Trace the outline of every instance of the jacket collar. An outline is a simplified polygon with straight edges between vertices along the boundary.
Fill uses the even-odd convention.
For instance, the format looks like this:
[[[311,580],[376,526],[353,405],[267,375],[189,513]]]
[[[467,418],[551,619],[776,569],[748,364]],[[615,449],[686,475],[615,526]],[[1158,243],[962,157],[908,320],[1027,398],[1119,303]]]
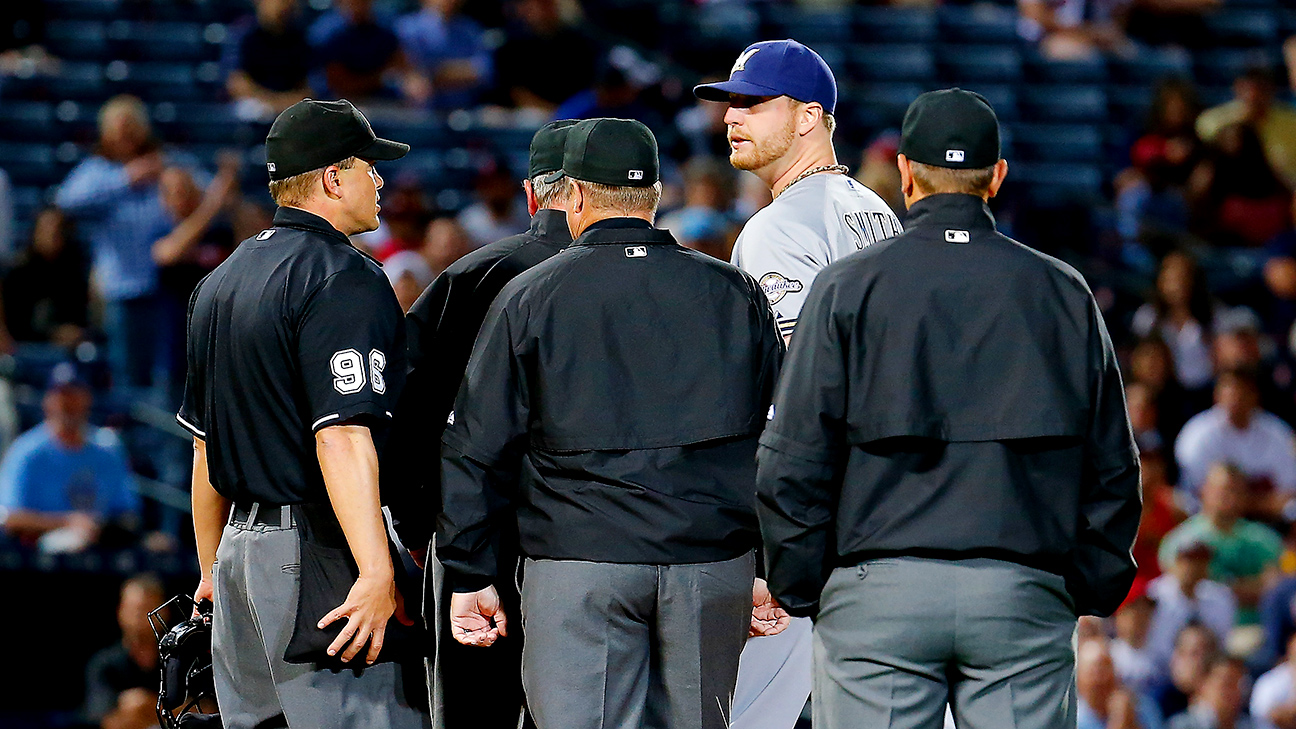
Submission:
[[[325,237],[328,243],[345,245],[381,267],[383,263],[370,254],[359,247],[352,245],[350,239],[331,225],[328,221],[317,215],[298,208],[288,207],[279,207],[276,211],[273,222],[275,227],[283,227],[316,233]]]
[[[910,206],[905,222],[906,229],[924,227],[958,226],[965,229],[994,230],[996,225],[995,219],[988,206],[980,197],[966,194],[946,193],[928,196]]]
[[[628,224],[624,226],[617,224],[623,220],[636,220],[640,219],[608,219],[613,222],[609,225],[596,225],[586,229],[572,244],[573,246],[611,244],[636,244],[679,245],[669,231],[653,228],[650,224],[646,226]]]
[[[276,211],[273,222],[275,227],[284,227],[322,234],[330,238],[330,242],[339,242],[350,245],[349,239],[322,217],[299,208],[289,207],[279,207]]]
[[[566,214],[563,210],[545,209],[540,209],[533,215],[528,234],[538,239],[555,243],[566,244],[571,242],[571,234],[566,219]]]

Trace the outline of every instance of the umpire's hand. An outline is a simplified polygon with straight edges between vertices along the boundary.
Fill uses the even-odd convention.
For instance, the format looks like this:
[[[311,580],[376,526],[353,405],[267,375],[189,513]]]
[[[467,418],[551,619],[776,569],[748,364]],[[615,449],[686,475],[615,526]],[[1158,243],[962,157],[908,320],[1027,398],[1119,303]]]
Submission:
[[[507,636],[507,622],[498,593],[494,587],[490,586],[482,590],[471,593],[453,593],[450,605],[450,618],[453,637],[462,644],[472,646],[491,646],[500,636]]]
[[[322,629],[342,618],[347,618],[347,624],[328,649],[328,654],[334,656],[345,647],[341,657],[342,661],[349,662],[369,643],[366,663],[372,664],[377,659],[382,647],[387,623],[394,613],[403,624],[412,625],[413,621],[405,615],[392,576],[388,575],[381,577],[361,575],[356,581],[350,591],[345,602],[322,618],[317,626]]]
[[[749,637],[771,636],[776,635],[783,631],[791,623],[791,616],[774,600],[765,580],[757,577],[754,582],[753,593],[753,606],[751,622],[749,632]]]

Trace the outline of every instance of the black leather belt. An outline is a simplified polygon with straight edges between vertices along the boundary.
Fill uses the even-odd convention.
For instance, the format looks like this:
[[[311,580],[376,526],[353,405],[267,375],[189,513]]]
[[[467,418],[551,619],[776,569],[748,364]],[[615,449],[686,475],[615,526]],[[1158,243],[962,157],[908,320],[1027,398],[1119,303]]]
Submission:
[[[279,506],[255,503],[247,505],[236,504],[231,511],[230,523],[245,526],[266,526],[285,527],[294,525],[290,505]]]

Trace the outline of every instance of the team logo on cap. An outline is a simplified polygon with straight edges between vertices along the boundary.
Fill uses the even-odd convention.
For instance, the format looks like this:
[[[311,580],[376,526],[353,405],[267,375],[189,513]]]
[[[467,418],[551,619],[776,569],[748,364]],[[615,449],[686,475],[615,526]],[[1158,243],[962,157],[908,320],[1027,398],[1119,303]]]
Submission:
[[[269,162],[268,161],[267,166],[269,172],[275,172],[276,170],[276,166],[274,162]]]
[[[628,178],[631,180],[643,180],[643,170],[628,170]]]
[[[788,293],[797,293],[803,290],[803,284],[799,280],[789,279],[777,272],[770,272],[761,277],[759,284],[769,300],[770,304],[775,304],[782,300]]]
[[[948,162],[958,162],[960,163],[965,161],[965,151],[963,150],[951,149],[946,151],[945,160]]]
[[[751,48],[744,51],[737,59],[731,70],[731,74],[741,71],[744,71],[746,62],[756,53],[762,49],[760,48]]]

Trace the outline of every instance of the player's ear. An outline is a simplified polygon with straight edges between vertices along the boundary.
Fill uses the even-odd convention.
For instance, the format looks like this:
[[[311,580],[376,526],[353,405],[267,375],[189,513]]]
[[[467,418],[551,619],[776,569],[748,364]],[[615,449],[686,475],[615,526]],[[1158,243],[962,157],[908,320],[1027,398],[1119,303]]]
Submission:
[[[327,196],[333,199],[337,199],[341,197],[341,183],[340,168],[336,165],[331,165],[324,169],[322,184],[325,192]]]
[[[901,180],[901,190],[906,200],[910,199],[914,194],[914,190],[915,182],[913,177],[911,164],[907,157],[903,154],[897,154],[897,165]]]
[[[817,102],[802,104],[797,117],[798,131],[803,136],[811,132],[820,122],[824,114],[824,110],[821,104]]]
[[[988,191],[988,198],[992,198],[996,196],[1002,185],[1008,173],[1008,163],[1002,158],[995,163],[993,175]]]
[[[527,202],[529,216],[530,215],[534,216],[539,208],[538,202],[535,195],[531,180],[525,179],[522,184]]]
[[[583,188],[574,179],[568,178],[569,192],[568,209],[574,214],[578,214],[584,211],[584,201]]]

